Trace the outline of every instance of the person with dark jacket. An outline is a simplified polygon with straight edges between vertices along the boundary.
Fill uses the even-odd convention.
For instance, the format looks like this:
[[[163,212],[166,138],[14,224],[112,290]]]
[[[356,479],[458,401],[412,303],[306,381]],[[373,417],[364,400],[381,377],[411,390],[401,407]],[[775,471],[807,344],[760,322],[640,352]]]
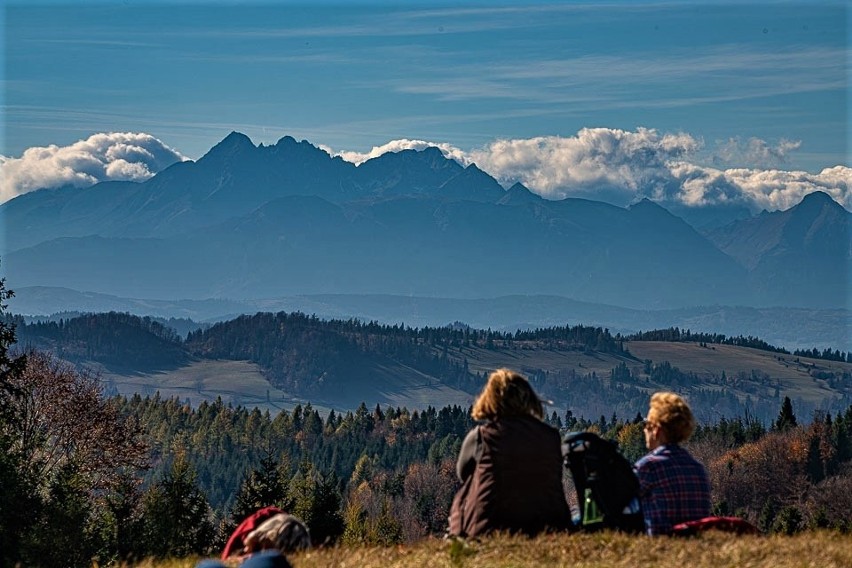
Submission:
[[[668,392],[657,392],[651,398],[649,412],[645,421],[644,430],[646,446],[651,452],[636,463],[635,468],[640,484],[640,501],[647,533],[651,535],[670,534],[675,524],[702,519],[710,515],[711,503],[710,485],[704,466],[690,455],[681,445],[689,439],[695,427],[695,421],[690,408],[680,395]]]
[[[473,406],[472,417],[485,422],[470,431],[463,442],[457,463],[457,473],[462,484],[453,501],[451,509],[449,535],[463,537],[477,537],[496,530],[532,535],[543,531],[567,528],[571,525],[571,517],[562,485],[562,459],[560,435],[556,429],[544,423],[542,403],[524,377],[507,369],[499,369],[491,374],[485,387]]]

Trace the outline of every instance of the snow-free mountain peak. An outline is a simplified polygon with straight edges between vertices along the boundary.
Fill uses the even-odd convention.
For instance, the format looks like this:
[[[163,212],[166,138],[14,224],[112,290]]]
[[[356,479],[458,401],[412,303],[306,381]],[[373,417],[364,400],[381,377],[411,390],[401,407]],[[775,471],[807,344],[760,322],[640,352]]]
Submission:
[[[159,296],[256,298],[308,293],[355,294],[372,293],[477,298],[517,294],[545,294],[631,307],[677,307],[712,304],[843,305],[849,252],[847,214],[826,195],[812,195],[795,208],[758,217],[745,234],[732,236],[733,250],[696,232],[687,222],[650,200],[626,208],[587,199],[545,200],[518,183],[506,192],[493,177],[475,166],[464,167],[435,148],[387,153],[356,166],[303,141],[285,136],[273,146],[256,146],[244,135],[233,131],[199,161],[181,163],[142,183],[99,184],[80,191],[37,191],[3,205],[7,235],[3,267],[14,286],[57,286],[129,297]]]
[[[252,142],[249,137],[244,134],[234,131],[232,132],[205,154],[199,161],[204,160],[208,160],[218,158],[225,156],[232,156],[239,153],[256,150],[256,146]]]

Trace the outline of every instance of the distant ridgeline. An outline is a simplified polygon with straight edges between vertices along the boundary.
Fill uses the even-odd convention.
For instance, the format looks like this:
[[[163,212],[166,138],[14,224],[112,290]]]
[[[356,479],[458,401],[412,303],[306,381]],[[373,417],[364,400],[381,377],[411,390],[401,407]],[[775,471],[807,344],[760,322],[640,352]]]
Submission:
[[[79,365],[100,364],[117,373],[162,371],[179,368],[194,361],[216,359],[254,362],[273,386],[303,400],[329,401],[334,408],[335,396],[345,391],[351,400],[360,396],[359,385],[369,385],[377,369],[406,368],[431,381],[474,395],[480,390],[488,371],[496,366],[513,365],[528,376],[538,391],[558,408],[572,409],[577,415],[591,416],[606,415],[632,416],[644,410],[650,389],[676,389],[687,392],[705,422],[720,416],[737,416],[747,412],[765,421],[774,413],[784,386],[778,378],[758,370],[700,375],[679,369],[666,360],[641,360],[630,353],[629,341],[684,342],[726,344],[782,354],[789,353],[758,339],[699,333],[670,328],[622,337],[597,326],[561,326],[512,333],[473,329],[460,323],[444,327],[414,328],[354,320],[325,320],[299,313],[257,313],[189,332],[184,340],[171,329],[150,318],[112,312],[34,323],[15,318],[19,346],[51,351]],[[852,402],[852,373],[843,364],[836,368],[817,367],[812,364],[803,371],[803,378],[823,381],[825,404],[796,402],[805,417],[814,409],[842,410]],[[845,361],[849,355],[829,350],[822,354],[835,361]],[[597,367],[584,366],[583,361],[597,363]],[[555,363],[547,358],[562,357]]]
[[[623,339],[638,341],[694,342],[705,344],[721,344],[752,348],[777,353],[790,354],[789,350],[774,346],[756,337],[749,336],[745,337],[741,335],[736,337],[715,333],[692,332],[688,329],[680,330],[677,326],[665,329],[661,329],[627,335]],[[810,349],[795,349],[792,355],[841,362],[852,362],[852,352],[843,352],[836,349],[826,348],[821,351],[816,348]]]

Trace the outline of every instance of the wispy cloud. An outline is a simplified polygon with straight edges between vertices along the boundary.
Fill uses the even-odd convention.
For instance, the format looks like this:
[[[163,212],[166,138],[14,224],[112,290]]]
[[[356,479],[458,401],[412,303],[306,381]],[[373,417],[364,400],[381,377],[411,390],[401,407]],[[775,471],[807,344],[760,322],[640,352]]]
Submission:
[[[550,58],[525,57],[520,55],[492,59],[500,63],[482,64],[478,62],[459,63],[449,68],[435,64],[423,67],[409,77],[384,81],[387,86],[403,93],[424,94],[448,101],[505,98],[551,104],[586,102],[599,108],[662,107],[680,106],[841,89],[846,88],[845,49],[810,48],[769,51],[757,50],[752,46],[730,44],[708,48],[703,51],[628,53],[621,55],[580,55],[576,57]],[[678,85],[701,86],[686,93]]]
[[[747,163],[763,168],[773,168],[780,167],[789,163],[789,155],[801,147],[801,141],[795,141],[782,139],[773,145],[764,140],[754,137],[743,139],[736,137],[723,142],[719,142],[717,151],[713,156],[714,165],[719,166],[732,165]]]

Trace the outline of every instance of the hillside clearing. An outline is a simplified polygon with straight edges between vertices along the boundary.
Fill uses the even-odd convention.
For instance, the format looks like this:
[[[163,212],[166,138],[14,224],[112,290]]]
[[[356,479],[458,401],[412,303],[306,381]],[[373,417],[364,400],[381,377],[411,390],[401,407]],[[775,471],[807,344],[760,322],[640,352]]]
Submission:
[[[811,371],[852,372],[852,364],[790,355],[731,345],[710,344],[703,348],[699,343],[674,342],[632,341],[626,344],[630,353],[640,361],[649,359],[656,363],[665,361],[685,372],[691,372],[703,378],[719,377],[723,371],[731,378],[741,375],[751,376],[753,370],[780,382],[780,394],[795,399],[817,402],[837,395],[824,381],[811,376]]]
[[[203,359],[175,369],[146,373],[125,373],[107,369],[97,365],[88,365],[99,371],[106,389],[128,397],[136,393],[146,396],[159,392],[162,398],[177,398],[182,401],[188,400],[194,407],[204,401],[213,402],[219,397],[227,404],[257,407],[262,411],[269,410],[273,415],[282,410],[292,410],[301,401],[271,385],[255,363],[244,361]]]
[[[778,395],[819,405],[823,401],[840,395],[823,380],[812,376],[821,372],[852,373],[852,364],[781,354],[744,347],[717,344],[704,347],[698,343],[676,342],[632,341],[624,343],[630,354],[624,355],[578,350],[553,350],[522,343],[488,349],[483,346],[450,347],[445,355],[461,364],[466,362],[471,372],[485,374],[499,367],[508,367],[529,375],[538,372],[558,373],[572,370],[580,376],[594,373],[600,378],[608,378],[613,368],[623,363],[639,376],[647,359],[656,364],[667,361],[674,367],[695,375],[711,389],[718,389],[723,371],[732,383],[727,386],[742,397],[759,392],[771,397],[777,385]],[[259,366],[251,362],[220,359],[200,359],[178,368],[153,372],[111,369],[96,364],[88,365],[100,372],[107,391],[128,396],[135,394],[152,395],[159,390],[161,397],[176,397],[195,405],[221,397],[223,402],[268,410],[273,414],[309,402],[324,415],[329,409],[352,410],[360,404],[405,407],[411,410],[454,405],[465,407],[473,403],[474,395],[441,383],[439,379],[412,367],[385,357],[353,370],[346,383],[346,387],[324,397],[299,397],[271,385]],[[635,385],[649,391],[657,389],[659,385],[641,383]],[[435,348],[435,356],[441,356],[440,349]]]

